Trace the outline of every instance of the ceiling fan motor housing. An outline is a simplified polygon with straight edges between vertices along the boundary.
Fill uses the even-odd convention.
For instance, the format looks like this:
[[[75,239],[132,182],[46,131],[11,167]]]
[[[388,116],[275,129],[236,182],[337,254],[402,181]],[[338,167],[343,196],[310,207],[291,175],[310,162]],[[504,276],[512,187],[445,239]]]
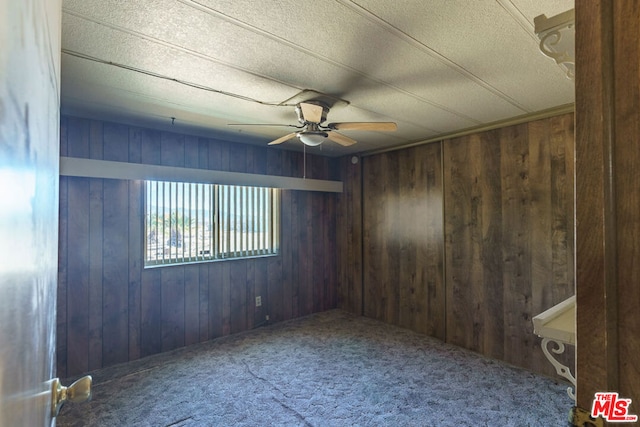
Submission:
[[[303,103],[296,104],[295,109],[298,119],[301,124],[313,123],[318,124],[325,122],[329,111],[329,106],[319,101],[311,100]],[[312,121],[305,117],[303,110],[302,104],[310,104],[316,106],[321,107],[322,110],[320,120],[316,121]]]

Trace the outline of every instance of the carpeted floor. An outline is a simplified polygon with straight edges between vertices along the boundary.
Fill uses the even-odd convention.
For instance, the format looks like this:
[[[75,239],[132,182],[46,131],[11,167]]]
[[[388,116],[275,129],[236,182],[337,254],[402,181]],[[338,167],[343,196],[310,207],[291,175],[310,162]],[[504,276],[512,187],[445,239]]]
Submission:
[[[162,354],[93,372],[93,399],[90,403],[64,406],[57,420],[57,426],[311,426],[567,426],[567,414],[573,403],[566,393],[567,384],[501,363],[423,335],[337,310],[333,310]]]

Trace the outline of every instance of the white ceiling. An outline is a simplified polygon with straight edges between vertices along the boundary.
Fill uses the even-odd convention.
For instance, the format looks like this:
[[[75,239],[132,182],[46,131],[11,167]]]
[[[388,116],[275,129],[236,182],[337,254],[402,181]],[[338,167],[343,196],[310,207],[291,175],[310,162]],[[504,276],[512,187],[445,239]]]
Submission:
[[[330,156],[371,151],[419,141],[574,103],[574,86],[558,65],[540,52],[533,24],[534,17],[541,14],[552,16],[574,7],[570,0],[183,0],[63,0],[62,43],[62,87],[61,104],[63,113],[155,127],[258,144],[263,144],[293,131],[288,127],[227,126],[231,123],[267,123],[298,124],[292,105],[306,97],[302,92],[309,89],[349,102],[336,104],[329,113],[328,122],[357,121],[395,121],[399,129],[394,133],[343,131],[359,143],[346,148],[329,141],[313,151]],[[300,141],[293,139],[279,146],[287,149],[302,149]]]

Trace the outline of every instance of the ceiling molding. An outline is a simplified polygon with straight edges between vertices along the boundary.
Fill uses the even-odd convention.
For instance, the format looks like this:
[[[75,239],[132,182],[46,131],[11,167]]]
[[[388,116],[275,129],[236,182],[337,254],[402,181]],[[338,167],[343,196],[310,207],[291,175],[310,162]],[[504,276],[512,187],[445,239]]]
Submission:
[[[370,151],[359,154],[360,157],[365,157],[390,152],[423,145],[473,134],[497,129],[552,117],[575,112],[575,104],[571,103],[560,106],[503,120],[490,123],[481,126],[469,128],[464,130],[440,135],[426,140],[419,141],[384,149]]]

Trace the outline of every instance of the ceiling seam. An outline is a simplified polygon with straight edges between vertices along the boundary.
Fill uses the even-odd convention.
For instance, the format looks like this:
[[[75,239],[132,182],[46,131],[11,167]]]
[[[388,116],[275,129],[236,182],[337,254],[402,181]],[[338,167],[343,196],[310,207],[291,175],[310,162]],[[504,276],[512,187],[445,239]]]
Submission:
[[[194,5],[195,9],[205,13],[211,14],[233,24],[276,41],[328,63],[356,74],[375,83],[383,85],[412,98],[447,112],[457,117],[471,122],[475,124],[482,124],[482,121],[474,119],[456,111],[384,81],[375,78],[349,66],[330,59],[286,40],[276,35],[269,33],[208,8],[190,0],[177,0],[188,6]],[[304,89],[279,80],[226,62],[184,47],[119,26],[78,13],[63,9],[63,13],[131,35],[190,55],[259,77],[276,82],[299,91]],[[108,63],[111,62],[100,58],[98,62]],[[282,102],[273,102],[274,105],[282,105]],[[263,103],[270,103],[265,101],[259,101]],[[428,129],[435,132],[439,131]]]
[[[395,35],[411,45],[417,48],[446,66],[463,75],[488,91],[501,98],[513,106],[527,113],[531,113],[531,110],[497,88],[483,80],[460,65],[434,50],[420,41],[414,38],[355,2],[348,0],[335,0],[335,1],[352,10],[376,24],[384,28],[389,32]]]
[[[246,73],[250,75],[268,80],[299,91],[304,89],[304,88],[291,85],[290,83],[276,79],[272,77],[227,62],[175,44],[126,28],[93,18],[87,16],[76,12],[67,10],[63,8],[63,13],[112,29],[165,47],[171,49],[211,62],[239,71]],[[276,105],[281,105],[280,101],[274,101],[272,102],[260,100],[256,100],[257,102]],[[99,62],[109,63],[111,61],[99,59]],[[85,55],[78,52],[75,52],[80,55]]]
[[[190,82],[167,76],[154,72],[106,60],[63,48],[61,52],[70,56],[100,64],[107,65],[142,74],[147,76],[161,79],[193,88],[206,91],[247,101],[269,106],[294,106],[294,104],[278,103],[272,103],[266,102],[245,96],[224,91],[199,84]],[[125,91],[121,89],[120,90],[127,93],[135,94],[139,97],[144,97],[165,102],[169,102],[158,97],[152,97],[140,92]],[[438,131],[411,121],[406,122],[421,128],[432,133],[438,133]],[[186,108],[187,106],[183,104],[177,104]]]
[[[325,62],[359,75],[364,78],[376,83],[387,87],[404,94],[417,100],[428,104],[461,118],[480,125],[482,121],[474,119],[459,112],[452,110],[447,107],[416,94],[408,91],[383,80],[376,78],[369,74],[365,73],[350,66],[336,61],[287,40],[279,36],[263,30],[220,12],[202,4],[194,0],[177,0],[180,2],[197,10],[217,17],[242,28],[263,36],[314,57]]]
[[[534,26],[511,0],[495,0],[499,5],[508,12],[520,27],[523,28],[524,32],[532,38],[536,43],[536,45],[539,44],[539,40],[535,34],[535,28]]]
[[[217,89],[200,84],[167,76],[166,75],[119,63],[99,58],[89,55],[63,48],[61,52],[78,58],[106,65],[108,65],[153,77],[169,81],[193,88],[236,98],[246,101],[252,102],[264,105],[275,106],[285,106],[287,104],[266,102],[254,98]]]

